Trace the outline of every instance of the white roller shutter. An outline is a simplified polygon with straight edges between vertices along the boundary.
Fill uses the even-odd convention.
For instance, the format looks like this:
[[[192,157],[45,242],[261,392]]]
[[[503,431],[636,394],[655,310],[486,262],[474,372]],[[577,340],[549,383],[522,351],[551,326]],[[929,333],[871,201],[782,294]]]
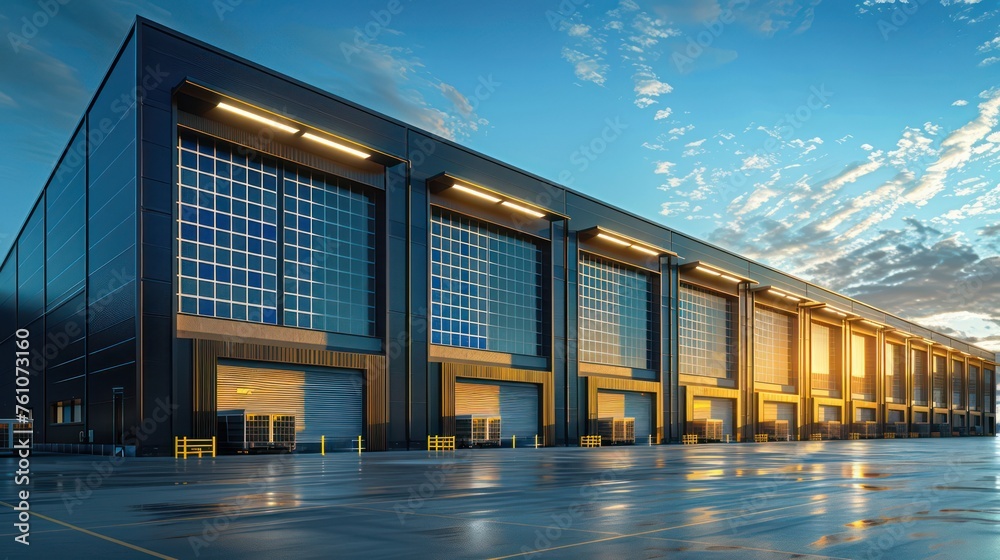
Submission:
[[[841,421],[841,407],[830,405],[819,405],[818,416],[818,421],[821,422]]]
[[[789,433],[795,433],[796,427],[795,403],[789,403],[769,401],[764,401],[764,421],[783,420],[787,421]]]
[[[496,416],[500,415],[500,388],[496,385],[476,383],[457,382],[455,388],[456,416],[471,415],[479,415]]]
[[[620,418],[625,417],[625,393],[599,390],[598,393],[598,418]]]
[[[328,368],[260,367],[231,363],[221,363],[217,369],[217,410],[244,410],[249,414],[285,414],[295,416],[296,444],[319,444],[322,435],[326,437],[327,447],[332,449],[349,448],[353,439],[362,434],[363,379],[360,372]]]
[[[635,442],[643,444],[647,443],[649,437],[653,432],[652,394],[629,391],[598,390],[598,418],[634,418],[635,422],[634,428]]]
[[[625,417],[631,417],[635,419],[635,432],[636,444],[648,443],[648,439],[652,432],[652,395],[647,393],[625,392]]]
[[[734,437],[734,407],[735,401],[732,399],[704,397],[695,397],[693,402],[694,408],[693,415],[693,420],[717,419],[723,421],[723,433]]]
[[[859,408],[855,410],[856,416],[855,421],[860,422],[875,421],[876,413],[875,409],[869,408]]]
[[[525,444],[533,440],[535,435],[540,435],[539,412],[539,386],[531,383],[497,382],[488,382],[476,380],[461,380],[456,382],[455,394],[456,398],[456,416],[471,414],[497,416],[501,416],[501,438],[505,447],[511,445],[511,436],[515,436]]]

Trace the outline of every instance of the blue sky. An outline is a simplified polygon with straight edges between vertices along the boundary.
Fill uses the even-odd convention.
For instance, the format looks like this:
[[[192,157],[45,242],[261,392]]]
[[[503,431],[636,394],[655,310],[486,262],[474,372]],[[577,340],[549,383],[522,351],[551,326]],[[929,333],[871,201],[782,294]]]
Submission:
[[[253,0],[70,0],[55,16],[42,18],[37,0],[6,1],[0,11],[0,26],[7,43],[0,46],[0,164],[5,202],[0,208],[0,247],[8,247],[137,13],[295,77],[631,211],[930,326],[1000,352],[1000,173],[1000,7],[988,0],[835,1],[831,0],[510,1],[499,4],[387,1],[273,3]],[[48,19],[34,34],[25,21]]]

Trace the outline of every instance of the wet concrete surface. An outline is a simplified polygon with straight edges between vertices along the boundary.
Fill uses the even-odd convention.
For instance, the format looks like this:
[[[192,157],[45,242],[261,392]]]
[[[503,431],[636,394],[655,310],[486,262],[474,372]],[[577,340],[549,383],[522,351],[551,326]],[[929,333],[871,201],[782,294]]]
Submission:
[[[31,458],[30,546],[14,543],[15,461],[0,455],[0,558],[209,558],[213,559],[394,558],[763,558],[1000,558],[1000,438],[951,438],[947,439],[810,442],[634,447],[463,450],[438,454],[414,451],[364,454],[230,456],[207,459],[116,459],[87,456],[37,455]]]

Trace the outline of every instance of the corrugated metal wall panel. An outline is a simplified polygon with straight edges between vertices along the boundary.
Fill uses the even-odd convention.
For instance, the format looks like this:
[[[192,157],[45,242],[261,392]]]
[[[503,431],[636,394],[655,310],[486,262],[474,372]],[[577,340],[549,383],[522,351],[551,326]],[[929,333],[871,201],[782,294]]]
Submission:
[[[728,434],[734,437],[734,407],[735,401],[731,399],[704,397],[694,397],[693,401],[694,407],[693,415],[693,420],[718,419],[723,421],[723,434]]]
[[[335,449],[350,447],[351,440],[362,434],[362,386],[360,373],[348,370],[302,369],[284,369],[220,364],[217,373],[217,394],[218,410],[242,409],[254,414],[288,414],[296,416],[296,443],[319,443],[322,436],[326,436],[328,446]]]

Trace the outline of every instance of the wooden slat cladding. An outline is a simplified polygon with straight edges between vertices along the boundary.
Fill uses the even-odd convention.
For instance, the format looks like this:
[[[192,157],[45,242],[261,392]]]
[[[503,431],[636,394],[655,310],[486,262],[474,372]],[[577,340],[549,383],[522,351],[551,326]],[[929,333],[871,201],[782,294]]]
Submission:
[[[555,437],[554,385],[551,372],[517,369],[504,367],[451,363],[446,362],[442,364],[441,383],[441,399],[442,435],[455,435],[455,393],[456,379],[461,378],[537,384],[541,386],[543,445],[553,445]]]
[[[219,358],[276,363],[341,368],[361,370],[365,372],[364,403],[365,440],[367,449],[373,451],[386,449],[389,417],[388,403],[389,399],[385,357],[380,355],[350,353],[304,348],[296,348],[213,340],[193,339],[194,367],[194,412],[192,437],[205,438],[215,435],[217,365]]]
[[[597,433],[597,419],[599,415],[598,394],[598,389],[639,392],[655,394],[654,413],[656,425],[653,442],[660,443],[664,435],[663,416],[660,412],[663,408],[662,395],[659,382],[591,376],[587,378],[588,404],[588,419],[589,431],[592,435]]]

